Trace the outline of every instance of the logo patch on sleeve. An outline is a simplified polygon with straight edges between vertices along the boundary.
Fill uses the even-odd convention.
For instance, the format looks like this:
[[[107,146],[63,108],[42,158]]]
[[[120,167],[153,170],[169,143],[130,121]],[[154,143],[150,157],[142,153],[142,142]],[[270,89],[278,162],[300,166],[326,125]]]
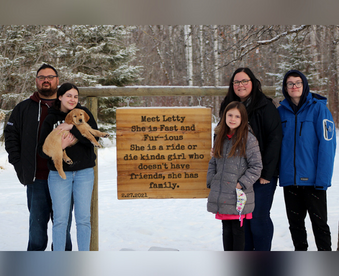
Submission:
[[[308,181],[309,179],[310,178],[302,177],[299,179],[302,181]]]
[[[324,119],[323,122],[323,129],[324,139],[328,141],[332,140],[334,136],[334,131],[335,131],[334,127],[334,123],[331,121],[327,119]]]

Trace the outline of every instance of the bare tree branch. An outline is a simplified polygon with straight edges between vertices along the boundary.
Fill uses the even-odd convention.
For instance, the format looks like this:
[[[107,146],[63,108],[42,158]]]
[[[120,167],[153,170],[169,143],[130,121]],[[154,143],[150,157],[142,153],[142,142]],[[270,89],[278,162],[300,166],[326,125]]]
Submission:
[[[233,59],[228,62],[219,68],[227,67],[227,66],[235,61],[240,60],[254,50],[264,45],[268,45],[274,43],[280,39],[287,36],[288,35],[294,33],[298,33],[302,31],[306,30],[312,25],[303,25],[301,26],[284,32],[277,35],[271,39],[267,40],[261,40],[250,42],[249,44],[245,44],[241,46],[240,45],[240,50],[238,55]],[[255,34],[251,34],[252,37]],[[262,31],[262,30],[263,29],[259,30]]]

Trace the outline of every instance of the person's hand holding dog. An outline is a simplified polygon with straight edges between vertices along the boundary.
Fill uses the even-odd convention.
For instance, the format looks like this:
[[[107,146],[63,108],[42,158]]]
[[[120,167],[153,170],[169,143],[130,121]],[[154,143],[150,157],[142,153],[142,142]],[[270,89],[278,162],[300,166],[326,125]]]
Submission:
[[[68,132],[64,132],[64,134],[61,139],[62,139],[61,142],[62,149],[64,149],[69,146],[74,142],[75,138],[75,136]],[[63,131],[69,131],[72,129],[73,125],[74,124],[71,124],[63,123],[59,125],[55,130],[56,131],[62,132]]]
[[[61,141],[61,145],[63,150],[64,149],[71,145],[74,141],[76,139],[75,136],[70,133],[66,133],[62,136]]]
[[[59,131],[67,130],[65,131],[70,131],[73,127],[74,125],[73,124],[63,123],[59,125],[58,125],[56,129],[61,130]]]

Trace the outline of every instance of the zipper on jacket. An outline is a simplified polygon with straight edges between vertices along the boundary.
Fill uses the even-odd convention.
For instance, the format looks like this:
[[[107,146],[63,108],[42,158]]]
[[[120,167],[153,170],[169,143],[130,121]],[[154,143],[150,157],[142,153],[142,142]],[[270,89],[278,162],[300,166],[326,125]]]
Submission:
[[[39,133],[40,124],[41,112],[41,100],[39,100],[38,117],[37,119],[38,123],[36,137],[35,155],[35,159],[34,174],[33,182],[34,182],[36,178],[37,164],[37,156],[36,158],[37,152],[39,137],[38,138]]]
[[[295,128],[294,143],[294,155],[293,157],[294,161],[293,159],[294,167],[294,183],[295,187],[297,185],[296,182],[296,144],[297,128],[297,114],[295,114]]]

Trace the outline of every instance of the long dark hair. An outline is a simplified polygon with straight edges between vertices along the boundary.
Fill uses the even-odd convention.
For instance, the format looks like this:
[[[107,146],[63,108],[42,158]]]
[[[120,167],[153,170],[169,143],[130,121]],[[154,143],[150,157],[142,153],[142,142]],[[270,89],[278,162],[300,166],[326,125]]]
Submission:
[[[261,82],[255,77],[253,73],[249,68],[245,67],[241,67],[236,70],[235,71],[232,76],[229,83],[229,89],[227,94],[221,104],[219,112],[219,117],[221,118],[223,114],[225,108],[230,102],[235,101],[240,101],[240,98],[236,95],[234,91],[233,84],[234,78],[236,74],[242,72],[246,73],[251,80],[252,83],[251,100],[249,104],[246,109],[247,109],[248,116],[249,115],[250,115],[259,98],[257,95],[262,92],[261,86]]]
[[[61,106],[61,101],[60,103],[59,96],[60,96],[64,95],[66,92],[72,89],[76,89],[78,92],[78,96],[79,94],[79,90],[76,85],[75,85],[71,83],[64,83],[58,88],[57,93],[57,97],[55,101],[54,102],[53,107],[58,110],[60,110]]]
[[[222,157],[222,152],[223,144],[226,138],[226,134],[230,134],[230,129],[226,123],[226,113],[230,110],[235,108],[239,110],[241,117],[241,122],[239,126],[235,129],[235,133],[232,137],[232,147],[228,157],[237,156],[242,156],[246,157],[246,146],[249,126],[248,125],[248,117],[246,109],[243,103],[234,101],[227,105],[222,116],[219,125],[215,129],[216,136],[214,144],[214,157],[218,158]]]

